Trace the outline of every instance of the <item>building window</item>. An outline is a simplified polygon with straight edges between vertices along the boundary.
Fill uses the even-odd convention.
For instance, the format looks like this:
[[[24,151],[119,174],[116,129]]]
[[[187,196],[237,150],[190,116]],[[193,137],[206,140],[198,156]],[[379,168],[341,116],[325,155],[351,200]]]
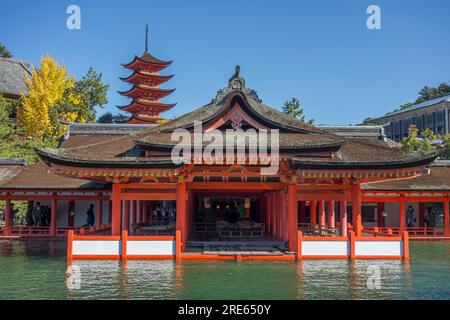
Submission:
[[[418,115],[420,116],[415,117],[415,124],[418,130],[421,131],[424,129],[424,124],[422,115]]]
[[[392,139],[391,124],[392,123],[388,123],[388,124],[384,126],[384,129],[386,137],[390,138],[391,139]]]
[[[436,112],[436,133],[441,134],[443,134],[445,130],[445,111],[441,110],[443,111],[440,111]]]
[[[409,128],[413,123],[413,119],[411,118],[403,120],[402,121],[402,137],[408,137],[409,135]]]
[[[394,134],[393,132],[394,139],[395,141],[399,141],[401,139],[400,134],[400,123],[401,122],[397,121],[395,122],[394,123]]]
[[[427,113],[425,116],[425,128],[427,128],[433,131],[434,131],[434,124],[433,117],[433,113]]]

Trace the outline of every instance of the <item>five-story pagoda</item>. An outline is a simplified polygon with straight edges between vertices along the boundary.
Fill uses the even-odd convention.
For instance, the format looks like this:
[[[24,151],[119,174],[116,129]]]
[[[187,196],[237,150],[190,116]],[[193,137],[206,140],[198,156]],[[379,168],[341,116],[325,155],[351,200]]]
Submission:
[[[122,66],[133,71],[131,75],[125,78],[120,79],[133,85],[132,88],[124,92],[118,92],[122,95],[132,99],[131,104],[117,108],[132,114],[131,118],[125,123],[136,124],[147,124],[154,125],[163,119],[159,114],[174,107],[177,103],[169,104],[163,103],[159,100],[172,93],[176,89],[165,89],[158,87],[171,79],[174,75],[160,75],[159,72],[170,65],[173,61],[163,61],[156,58],[148,52],[148,26],[146,26],[146,33],[145,52],[140,57],[136,57],[129,63]]]

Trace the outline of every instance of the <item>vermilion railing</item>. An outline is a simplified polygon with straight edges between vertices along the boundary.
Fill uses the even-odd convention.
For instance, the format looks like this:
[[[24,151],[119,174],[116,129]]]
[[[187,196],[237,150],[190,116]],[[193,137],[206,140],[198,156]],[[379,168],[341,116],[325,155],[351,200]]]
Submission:
[[[443,229],[434,227],[409,227],[404,230],[408,232],[410,237],[429,237],[444,236],[444,232]],[[400,235],[401,231],[399,227],[364,227],[363,232],[370,233],[376,235],[391,236],[396,235]]]
[[[93,235],[102,233],[107,232],[111,229],[111,225],[103,225],[99,228],[89,227],[56,227],[56,236],[61,237],[66,237],[69,230],[73,230],[75,234],[82,235]],[[14,226],[9,230],[11,230],[10,235],[13,236],[38,236],[50,236],[50,226]],[[1,228],[1,234],[3,231]]]

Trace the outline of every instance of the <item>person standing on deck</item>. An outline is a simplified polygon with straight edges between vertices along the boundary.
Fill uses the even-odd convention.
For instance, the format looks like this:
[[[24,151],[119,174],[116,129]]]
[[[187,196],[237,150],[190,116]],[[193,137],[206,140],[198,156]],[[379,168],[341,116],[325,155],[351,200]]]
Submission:
[[[91,203],[90,207],[86,213],[87,217],[87,226],[94,226],[95,219],[94,210],[94,205],[92,204]]]
[[[13,203],[11,203],[10,206],[10,225],[13,226],[15,225],[15,208]]]
[[[36,207],[34,208],[32,213],[33,223],[34,226],[41,226],[42,224],[43,212],[43,208],[40,203],[41,202],[37,202],[36,205]]]
[[[415,209],[411,206],[410,205],[407,211],[407,224],[408,228],[414,227],[416,220],[414,210]]]

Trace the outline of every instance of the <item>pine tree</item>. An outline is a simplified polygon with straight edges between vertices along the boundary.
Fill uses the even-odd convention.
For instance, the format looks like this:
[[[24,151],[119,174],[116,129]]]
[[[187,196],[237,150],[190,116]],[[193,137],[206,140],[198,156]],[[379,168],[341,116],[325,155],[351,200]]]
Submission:
[[[3,58],[12,58],[12,55],[7,49],[4,45],[0,44],[0,57]]]
[[[292,117],[307,123],[309,124],[313,124],[315,120],[311,119],[307,121],[306,122],[303,108],[300,107],[300,101],[296,98],[292,98],[292,99],[285,102],[282,108],[283,112],[288,115]]]

